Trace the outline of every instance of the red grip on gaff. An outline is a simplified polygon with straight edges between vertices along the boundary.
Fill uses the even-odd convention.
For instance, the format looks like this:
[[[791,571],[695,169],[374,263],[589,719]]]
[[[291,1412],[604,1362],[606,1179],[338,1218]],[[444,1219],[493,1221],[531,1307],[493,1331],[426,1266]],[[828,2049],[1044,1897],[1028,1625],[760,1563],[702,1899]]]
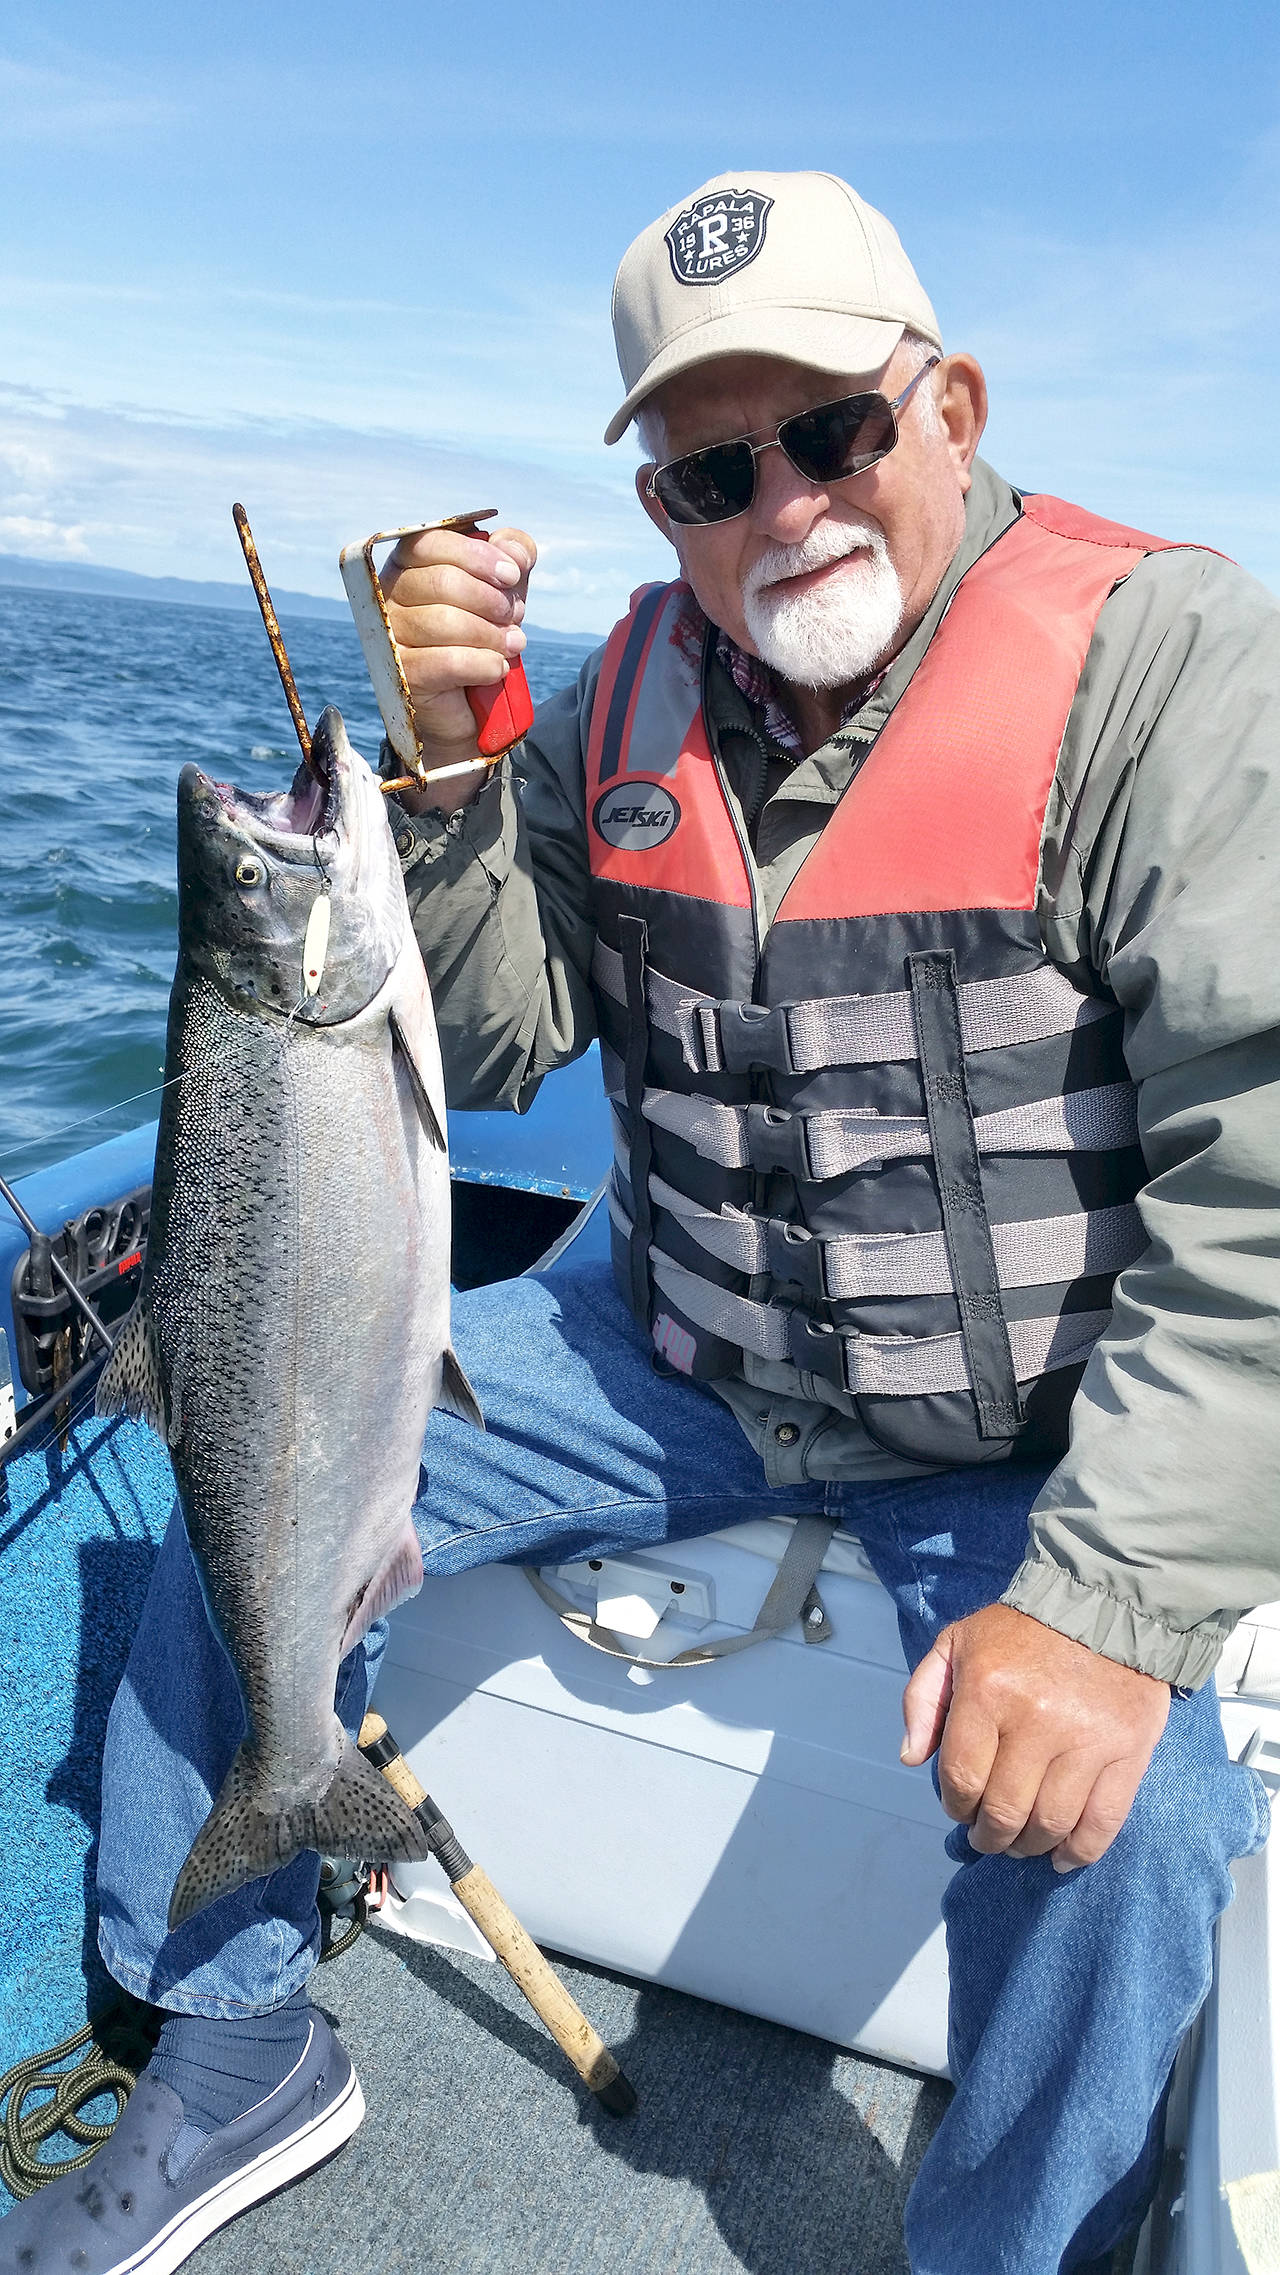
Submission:
[[[477,743],[480,753],[487,758],[500,756],[525,736],[533,722],[533,704],[523,664],[519,659],[511,662],[505,679],[496,685],[467,688],[467,699],[477,724]],[[490,533],[473,525],[467,533],[488,543]]]
[[[523,663],[515,659],[504,680],[495,685],[466,688],[467,698],[477,724],[477,747],[486,758],[499,756],[523,738],[533,724],[533,704]]]

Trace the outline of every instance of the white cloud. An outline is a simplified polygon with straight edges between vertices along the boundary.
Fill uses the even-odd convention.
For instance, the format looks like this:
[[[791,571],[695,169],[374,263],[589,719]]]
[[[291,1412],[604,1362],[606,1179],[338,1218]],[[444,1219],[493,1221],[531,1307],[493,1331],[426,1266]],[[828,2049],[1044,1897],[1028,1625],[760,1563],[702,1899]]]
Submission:
[[[0,515],[0,548],[44,559],[88,560],[89,556],[83,525],[66,525],[50,520],[21,515]]]
[[[670,573],[670,555],[636,508],[626,467],[617,481],[595,481],[530,463],[384,431],[371,433],[320,422],[230,421],[218,424],[65,404],[58,422],[49,422],[47,401],[36,391],[0,386],[0,528],[24,524],[40,538],[8,540],[10,550],[48,550],[57,531],[75,532],[76,557],[156,575],[238,579],[244,572],[229,513],[235,498],[249,511],[269,581],[276,585],[341,597],[336,561],[341,547],[373,529],[495,504],[503,521],[531,530],[541,553],[529,607],[533,621],[566,631],[603,632],[625,608],[630,589],[646,578]]]

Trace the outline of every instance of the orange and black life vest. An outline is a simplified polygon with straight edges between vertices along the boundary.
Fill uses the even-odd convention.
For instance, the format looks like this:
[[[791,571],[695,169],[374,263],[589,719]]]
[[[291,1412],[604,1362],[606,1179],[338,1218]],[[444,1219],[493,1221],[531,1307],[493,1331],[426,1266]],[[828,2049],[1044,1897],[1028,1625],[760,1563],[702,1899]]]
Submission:
[[[1082,1364],[1109,1319],[1113,1277],[1146,1246],[1134,1198],[1145,1176],[1119,1006],[1103,993],[1083,994],[1046,955],[1035,913],[1041,835],[1064,729],[1099,613],[1111,589],[1162,542],[1041,496],[966,573],[908,686],[767,925],[750,852],[711,745],[702,702],[701,642],[683,584],[643,589],[607,645],[589,730],[587,805],[597,933],[593,978],[617,1143],[611,1197],[617,1273],[626,1296],[670,1364],[701,1380],[740,1371],[855,1412],[876,1441],[912,1459],[947,1464],[1059,1453]]]

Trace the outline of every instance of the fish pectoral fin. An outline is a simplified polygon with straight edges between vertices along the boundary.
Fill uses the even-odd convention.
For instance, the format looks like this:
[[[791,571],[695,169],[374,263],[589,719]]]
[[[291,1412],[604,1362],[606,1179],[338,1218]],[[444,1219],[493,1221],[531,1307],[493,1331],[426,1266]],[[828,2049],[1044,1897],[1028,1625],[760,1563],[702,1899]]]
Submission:
[[[340,1648],[340,1656],[345,1657],[363,1637],[374,1622],[421,1588],[424,1574],[420,1544],[410,1519],[390,1555],[359,1594],[353,1604]]]
[[[405,1068],[424,1127],[430,1140],[442,1150],[447,1150],[445,1134],[429,1093],[425,1079],[412,1050],[402,1022],[393,1006],[389,1015],[393,1050],[398,1053]]]
[[[222,1895],[285,1866],[305,1849],[381,1862],[424,1860],[430,1852],[424,1828],[408,1806],[340,1731],[341,1752],[333,1778],[319,1803],[302,1800],[281,1810],[279,1794],[267,1789],[246,1745],[242,1746],[176,1880],[167,1921],[171,1932]]]
[[[486,1427],[483,1414],[473,1389],[453,1350],[450,1346],[444,1352],[441,1390],[436,1405],[482,1430]]]
[[[97,1388],[94,1411],[102,1417],[124,1410],[132,1418],[145,1420],[163,1439],[167,1434],[165,1404],[154,1323],[140,1301],[134,1307],[118,1336]]]

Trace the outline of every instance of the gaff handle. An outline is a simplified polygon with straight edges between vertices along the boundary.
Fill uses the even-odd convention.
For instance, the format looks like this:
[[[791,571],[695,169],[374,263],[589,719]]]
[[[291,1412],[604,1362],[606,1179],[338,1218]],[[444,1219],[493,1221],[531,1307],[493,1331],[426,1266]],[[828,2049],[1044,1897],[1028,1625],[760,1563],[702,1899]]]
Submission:
[[[422,784],[443,776],[476,771],[493,764],[527,732],[533,721],[533,704],[522,662],[512,662],[504,679],[496,685],[465,690],[477,727],[477,743],[482,757],[443,769],[424,770],[411,697],[373,554],[376,547],[440,527],[488,539],[477,525],[495,514],[497,509],[484,509],[376,534],[342,550],[340,570],[388,740],[409,781]]]
[[[533,724],[533,703],[523,663],[518,657],[511,662],[505,679],[495,685],[466,688],[467,700],[477,724],[477,741],[480,752],[487,757],[499,757],[524,737]],[[477,526],[480,517],[459,516],[452,519],[450,525],[483,541],[489,541],[489,533]]]

